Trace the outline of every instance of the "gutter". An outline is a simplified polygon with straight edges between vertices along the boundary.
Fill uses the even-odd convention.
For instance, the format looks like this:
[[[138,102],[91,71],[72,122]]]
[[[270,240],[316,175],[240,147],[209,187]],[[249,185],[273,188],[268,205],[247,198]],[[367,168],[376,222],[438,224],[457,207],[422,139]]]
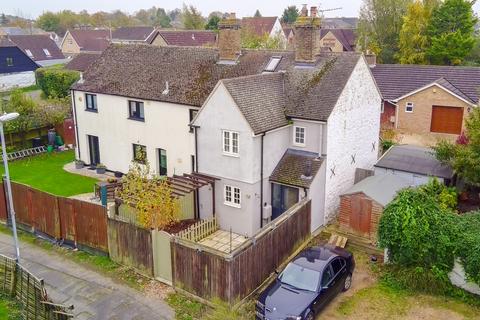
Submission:
[[[77,118],[76,107],[75,90],[72,89],[71,91],[72,95],[72,101],[74,120],[75,130],[75,134],[77,146],[78,154],[78,160],[82,159],[81,158],[81,152],[79,140],[78,131],[78,125]]]
[[[263,169],[264,155],[264,140],[265,134],[264,132],[261,136],[261,141],[260,166],[261,164],[260,173],[260,228],[264,227],[263,226],[263,219],[264,213],[263,208],[264,210],[263,200],[264,196],[263,191],[263,179],[264,173]]]

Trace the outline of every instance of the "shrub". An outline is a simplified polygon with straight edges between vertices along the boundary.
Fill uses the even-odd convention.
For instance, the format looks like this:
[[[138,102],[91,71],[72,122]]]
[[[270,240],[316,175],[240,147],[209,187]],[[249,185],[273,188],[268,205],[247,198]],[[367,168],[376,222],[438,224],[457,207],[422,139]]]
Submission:
[[[466,272],[467,276],[473,281],[480,284],[480,211],[475,213],[466,214],[458,217],[458,221],[459,239],[456,248],[456,254],[461,260]]]
[[[453,266],[454,260],[455,243],[457,236],[455,221],[455,215],[450,211],[445,209],[440,205],[436,195],[427,188],[422,187],[418,188],[411,188],[400,191],[397,197],[386,207],[380,220],[379,229],[379,243],[381,247],[389,249],[389,257],[392,262],[401,266],[410,267],[421,267],[429,270],[435,268],[444,272],[449,272]]]
[[[37,83],[47,98],[62,98],[68,96],[70,92],[70,86],[74,83],[80,78],[80,74],[76,71],[59,68],[40,68],[36,70],[36,75]]]
[[[421,186],[421,189],[425,192],[433,196],[437,199],[438,203],[442,209],[450,210],[455,211],[457,206],[458,200],[458,195],[456,189],[453,187],[448,187],[444,184],[438,181],[435,177],[434,179],[430,180],[428,184]]]

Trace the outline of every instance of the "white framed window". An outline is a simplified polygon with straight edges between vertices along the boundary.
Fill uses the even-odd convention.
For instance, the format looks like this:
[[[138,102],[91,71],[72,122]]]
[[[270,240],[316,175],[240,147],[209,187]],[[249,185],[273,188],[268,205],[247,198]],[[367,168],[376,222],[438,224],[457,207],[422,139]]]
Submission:
[[[412,113],[414,110],[414,103],[410,102],[408,102],[406,103],[405,112]]]
[[[224,204],[235,207],[240,208],[241,206],[241,193],[240,188],[231,186],[229,185],[225,185],[224,188]]]
[[[223,147],[223,154],[237,156],[239,155],[239,134],[240,133],[232,131],[224,130],[222,131]]]
[[[51,57],[51,55],[48,49],[44,48],[43,47],[43,51],[47,57]]]
[[[31,58],[33,58],[33,54],[32,54],[31,50],[27,49],[25,51],[27,55]]]
[[[305,146],[306,136],[306,127],[294,126],[293,135],[293,144],[299,146]]]

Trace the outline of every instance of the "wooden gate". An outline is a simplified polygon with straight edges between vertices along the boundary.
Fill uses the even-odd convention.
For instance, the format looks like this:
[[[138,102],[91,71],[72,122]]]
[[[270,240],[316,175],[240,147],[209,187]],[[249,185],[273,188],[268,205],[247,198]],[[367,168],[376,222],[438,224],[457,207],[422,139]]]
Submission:
[[[360,194],[351,197],[350,227],[354,230],[361,233],[366,234],[370,234],[371,219],[372,203],[370,199],[364,197]]]
[[[172,284],[172,276],[171,253],[171,240],[172,236],[168,233],[162,230],[158,231],[156,230],[152,230],[152,242],[153,256],[154,276],[157,280],[161,281],[170,285]]]

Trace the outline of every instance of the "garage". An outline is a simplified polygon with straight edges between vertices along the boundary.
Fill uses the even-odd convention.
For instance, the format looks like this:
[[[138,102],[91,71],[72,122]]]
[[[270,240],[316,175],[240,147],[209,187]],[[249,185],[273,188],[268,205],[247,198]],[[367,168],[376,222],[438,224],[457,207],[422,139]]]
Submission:
[[[456,134],[461,134],[462,128],[464,108],[460,107],[453,107],[437,106],[433,106],[432,112],[431,127],[431,132],[441,133]]]

